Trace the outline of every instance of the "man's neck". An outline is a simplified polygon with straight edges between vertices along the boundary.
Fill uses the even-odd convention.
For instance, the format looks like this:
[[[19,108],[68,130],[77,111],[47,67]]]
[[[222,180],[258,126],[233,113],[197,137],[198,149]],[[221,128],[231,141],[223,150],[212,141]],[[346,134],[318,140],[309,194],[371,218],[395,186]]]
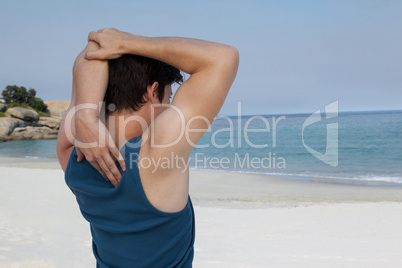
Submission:
[[[109,131],[115,143],[119,148],[123,147],[126,142],[134,137],[138,137],[146,130],[150,123],[148,118],[145,118],[141,110],[132,112],[125,111],[113,112],[106,116],[105,125]]]

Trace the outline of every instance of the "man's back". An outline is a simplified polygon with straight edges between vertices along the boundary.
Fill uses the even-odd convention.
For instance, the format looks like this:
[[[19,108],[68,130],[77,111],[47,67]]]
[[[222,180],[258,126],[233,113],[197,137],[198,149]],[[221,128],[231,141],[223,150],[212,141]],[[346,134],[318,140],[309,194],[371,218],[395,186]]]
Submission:
[[[122,173],[122,178],[118,186],[114,187],[111,183],[103,180],[99,172],[87,161],[77,162],[77,152],[73,149],[65,174],[65,181],[75,195],[83,216],[90,223],[93,239],[93,251],[99,267],[133,267],[133,263],[137,267],[190,267],[193,259],[193,249],[195,232],[193,207],[189,195],[187,205],[181,211],[174,213],[163,212],[154,207],[148,200],[141,183],[137,163],[141,136],[129,140],[121,150],[126,162],[127,170]]]

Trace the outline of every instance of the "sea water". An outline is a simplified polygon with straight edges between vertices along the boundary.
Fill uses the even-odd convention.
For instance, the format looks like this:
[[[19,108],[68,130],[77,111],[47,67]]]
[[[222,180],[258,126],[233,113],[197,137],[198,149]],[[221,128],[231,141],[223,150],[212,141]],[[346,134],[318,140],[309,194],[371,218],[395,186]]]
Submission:
[[[220,171],[259,173],[280,176],[293,179],[310,180],[316,180],[345,183],[368,182],[376,182],[380,185],[390,183],[402,184],[402,111],[373,111],[369,112],[341,112],[335,117],[327,119],[324,115],[310,124],[305,124],[311,114],[264,115],[254,116],[219,116],[213,123],[210,128],[190,154],[190,167],[196,169],[204,169]],[[25,140],[0,143],[0,155],[5,156],[33,158],[56,158],[56,140]]]
[[[221,148],[212,146],[204,148],[195,148],[191,154],[191,164],[197,168],[226,170],[241,172],[252,172],[296,178],[302,178],[336,182],[336,181],[349,183],[359,181],[372,181],[402,183],[402,111],[374,112],[341,112],[336,118],[324,119],[307,126],[305,123],[310,114],[270,115],[259,117],[252,116],[234,117],[217,119],[211,127],[213,131],[206,133],[199,144],[213,144],[226,145]],[[235,130],[231,138],[228,130],[214,135],[218,129],[229,129],[232,123]],[[212,158],[230,159],[222,164]],[[233,146],[227,142],[233,138]],[[335,136],[337,140],[331,140]],[[312,155],[311,150],[316,151]]]

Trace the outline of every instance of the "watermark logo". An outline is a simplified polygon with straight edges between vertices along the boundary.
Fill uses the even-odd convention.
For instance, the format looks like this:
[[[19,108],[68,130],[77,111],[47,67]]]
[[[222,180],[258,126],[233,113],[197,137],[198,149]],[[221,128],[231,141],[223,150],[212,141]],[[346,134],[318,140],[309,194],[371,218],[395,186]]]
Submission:
[[[158,114],[154,109],[170,109],[170,116],[175,118],[175,125],[168,125],[177,131],[162,143],[156,139],[155,126],[148,126],[148,122],[138,114],[124,115],[108,115],[107,122],[104,108],[105,103],[96,104],[81,104],[71,108],[66,115],[64,123],[65,134],[71,143],[80,148],[86,148],[105,147],[109,144],[113,144],[113,137],[117,136],[123,150],[127,148],[137,148],[149,140],[149,145],[153,148],[173,152],[173,145],[177,149],[179,143],[190,146],[197,150],[211,148],[207,155],[196,153],[193,159],[180,159],[175,156],[168,157],[164,155],[161,159],[143,158],[138,165],[156,170],[160,168],[176,168],[188,170],[188,160],[193,160],[195,167],[225,169],[268,170],[286,168],[285,158],[277,155],[277,140],[280,134],[282,139],[289,138],[288,133],[293,134],[294,125],[290,126],[285,115],[268,117],[259,115],[249,116],[242,116],[241,102],[238,103],[238,113],[236,118],[220,115],[213,119],[219,121],[219,128],[212,128],[211,123],[213,121],[203,116],[195,116],[186,119],[185,115],[178,107],[165,104],[152,104],[150,112],[150,122],[154,121]],[[338,101],[334,101],[310,115],[305,121],[297,121],[297,125],[302,123],[302,147],[298,138],[294,150],[296,152],[307,150],[310,154],[324,163],[334,167],[338,167],[338,123],[326,123],[326,144],[323,140],[321,145],[325,145],[325,152],[314,150],[312,144],[307,145],[305,132],[306,128],[319,122],[338,117]],[[73,132],[74,117],[82,118],[78,111],[85,109],[91,110],[99,115],[99,120],[89,125],[83,125],[92,130],[94,139],[87,142],[78,141]],[[134,143],[128,142],[125,135],[125,129],[129,123],[133,123],[142,128],[142,133],[149,128],[148,134]],[[205,132],[209,132],[205,140],[200,140]],[[215,155],[218,149],[224,152],[219,156]],[[278,127],[287,131],[277,133]],[[121,129],[115,134],[116,124]]]
[[[326,136],[326,149],[325,153],[318,152],[310,147],[305,143],[304,136],[304,131],[306,127],[322,120],[321,114],[321,110],[317,110],[311,115],[306,119],[302,127],[302,139],[303,145],[308,152],[321,161],[333,167],[338,167],[338,123],[328,123],[326,126],[327,131]],[[327,120],[329,119],[338,117],[338,101],[335,101],[325,106],[325,117]]]

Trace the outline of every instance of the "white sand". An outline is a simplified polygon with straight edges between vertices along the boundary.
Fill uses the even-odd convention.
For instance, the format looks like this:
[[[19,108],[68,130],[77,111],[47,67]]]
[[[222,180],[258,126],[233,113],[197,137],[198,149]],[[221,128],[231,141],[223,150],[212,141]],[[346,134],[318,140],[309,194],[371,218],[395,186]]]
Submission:
[[[336,185],[319,183],[297,182],[257,175],[191,171],[191,193],[196,215],[196,237],[194,267],[380,267],[402,267],[402,189],[389,187],[371,187]],[[16,162],[3,159],[0,163],[0,267],[95,267],[88,224],[81,216],[74,197],[64,182],[64,175],[54,162],[50,165],[53,169],[40,169],[13,167],[3,167]]]

